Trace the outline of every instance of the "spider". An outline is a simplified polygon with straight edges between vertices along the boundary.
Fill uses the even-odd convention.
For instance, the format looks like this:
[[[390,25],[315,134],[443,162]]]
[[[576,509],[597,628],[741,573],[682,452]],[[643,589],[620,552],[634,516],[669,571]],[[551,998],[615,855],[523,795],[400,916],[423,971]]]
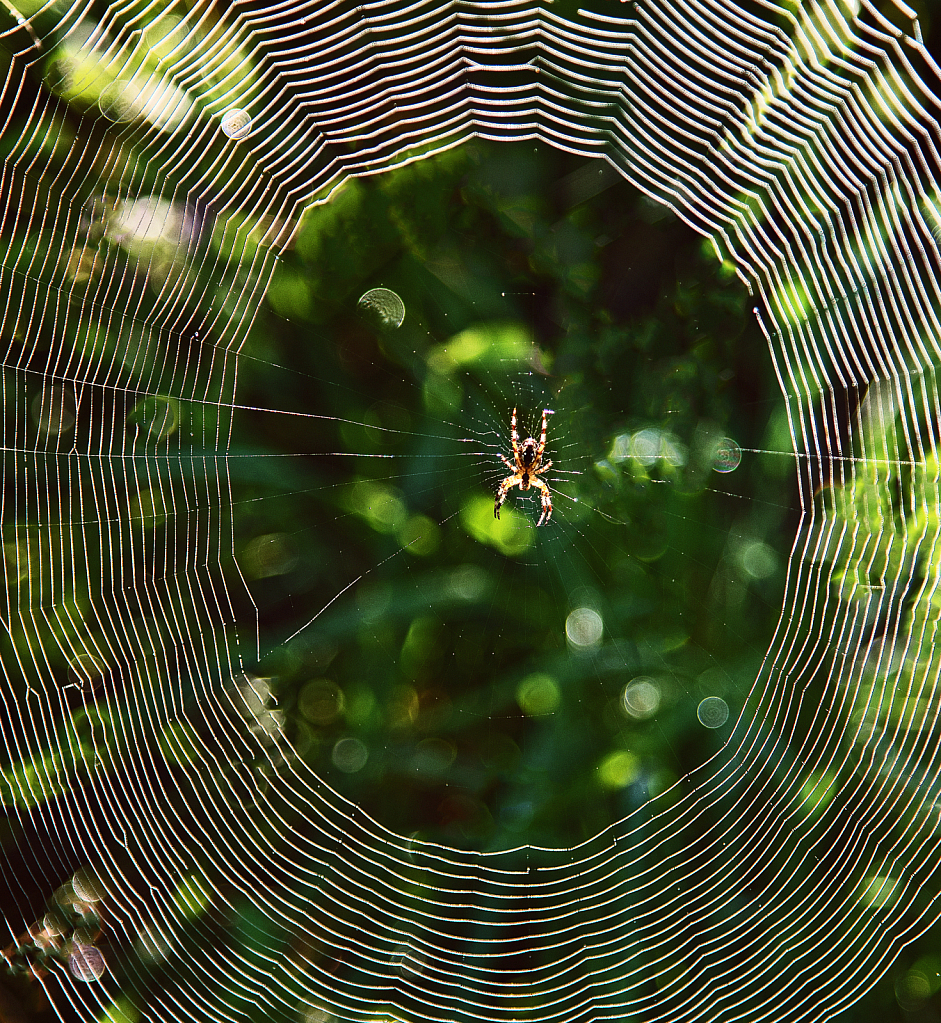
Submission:
[[[495,499],[494,512],[495,518],[500,519],[500,509],[510,489],[518,485],[523,492],[533,487],[540,491],[542,514],[538,521],[537,526],[549,521],[552,513],[552,504],[549,487],[539,476],[552,466],[552,461],[541,462],[546,445],[547,423],[547,415],[552,414],[551,410],[544,409],[542,415],[541,437],[538,443],[530,436],[520,445],[517,429],[517,409],[514,407],[511,418],[511,440],[513,452],[513,461],[501,454],[501,459],[512,473],[501,482]]]

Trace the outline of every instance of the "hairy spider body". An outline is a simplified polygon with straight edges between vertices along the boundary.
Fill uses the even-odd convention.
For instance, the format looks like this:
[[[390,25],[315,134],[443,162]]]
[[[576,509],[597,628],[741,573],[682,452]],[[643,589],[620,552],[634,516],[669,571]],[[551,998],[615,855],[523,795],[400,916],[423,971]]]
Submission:
[[[505,500],[510,489],[517,486],[523,491],[534,488],[540,491],[542,513],[537,526],[549,521],[552,511],[551,495],[547,483],[538,477],[552,466],[552,461],[541,462],[546,445],[547,425],[547,416],[552,411],[544,408],[542,416],[541,434],[539,442],[530,436],[520,444],[517,428],[517,409],[514,407],[511,418],[511,442],[513,454],[513,461],[501,454],[501,459],[512,472],[500,484],[495,500],[494,513],[495,518],[500,519],[500,509]]]

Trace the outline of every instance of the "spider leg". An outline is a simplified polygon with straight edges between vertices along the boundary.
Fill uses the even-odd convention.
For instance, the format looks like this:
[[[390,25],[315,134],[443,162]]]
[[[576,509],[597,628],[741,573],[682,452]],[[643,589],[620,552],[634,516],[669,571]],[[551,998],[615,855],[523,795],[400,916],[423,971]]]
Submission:
[[[518,457],[520,452],[519,437],[517,429],[517,409],[514,407],[511,418],[511,441],[514,457]]]
[[[546,445],[547,427],[547,414],[548,410],[544,409],[542,414],[541,435],[540,441],[536,451],[537,458],[541,457],[544,451]]]
[[[499,456],[506,466],[512,470],[514,474],[516,474],[517,468],[514,463],[510,461],[507,457],[502,454]]]
[[[533,477],[532,482],[533,486],[539,489],[541,498],[542,514],[537,523],[537,527],[548,522],[551,517],[552,511],[552,503],[549,488],[545,482],[537,477]]]
[[[553,464],[552,460],[548,460],[545,464],[541,465],[537,470],[536,468],[534,475],[537,475],[546,472]]]
[[[495,499],[494,512],[494,518],[500,519],[500,509],[506,498],[508,491],[514,486],[519,485],[521,479],[518,474],[505,479],[500,485]]]

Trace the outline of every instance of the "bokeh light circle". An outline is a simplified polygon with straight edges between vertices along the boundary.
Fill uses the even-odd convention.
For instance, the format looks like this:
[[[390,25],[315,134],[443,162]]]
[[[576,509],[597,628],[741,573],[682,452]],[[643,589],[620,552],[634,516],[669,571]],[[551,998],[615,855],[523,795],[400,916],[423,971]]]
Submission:
[[[656,713],[660,705],[661,695],[660,689],[652,678],[644,676],[638,676],[626,685],[622,693],[621,704],[622,708],[627,715],[638,720],[643,720],[652,716]]]
[[[68,955],[69,969],[75,979],[83,982],[90,983],[99,979],[103,976],[106,970],[106,963],[103,955],[95,946],[78,943],[74,943]]]
[[[381,326],[388,329],[395,329],[401,326],[404,321],[406,312],[405,305],[400,296],[390,289],[379,287],[365,292],[359,299],[357,304],[359,309],[365,312]]]
[[[585,649],[595,646],[600,643],[603,632],[603,620],[596,610],[588,607],[581,607],[573,610],[566,619],[566,635],[570,643],[576,648]]]
[[[727,437],[721,439],[715,447],[713,457],[713,467],[716,472],[723,473],[729,473],[737,469],[741,463],[742,457],[741,447],[733,440]]]
[[[697,709],[697,716],[701,724],[706,728],[715,729],[722,727],[729,718],[729,708],[725,700],[719,697],[713,696],[702,700]]]
[[[235,141],[243,140],[252,132],[252,117],[245,109],[235,107],[228,110],[223,114],[220,123],[221,130],[226,136]]]
[[[356,738],[346,737],[338,741],[334,746],[332,753],[333,764],[342,772],[351,774],[360,771],[367,764],[369,752],[365,744]]]

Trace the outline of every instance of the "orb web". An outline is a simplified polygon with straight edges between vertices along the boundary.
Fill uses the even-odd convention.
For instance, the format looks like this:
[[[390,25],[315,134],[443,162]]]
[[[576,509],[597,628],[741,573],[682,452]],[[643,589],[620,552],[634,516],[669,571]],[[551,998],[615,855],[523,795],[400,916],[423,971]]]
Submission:
[[[3,848],[7,970],[38,979],[80,1018],[236,1019],[824,1019],[852,1003],[883,973],[900,945],[935,921],[939,781],[936,755],[937,688],[939,217],[935,66],[906,7],[656,2],[637,8],[470,4],[204,5],[8,8],[4,39],[2,345],[4,416],[3,802],[11,827]],[[275,693],[245,667],[256,659],[255,626],[234,613],[231,425],[241,408],[237,374],[252,321],[307,208],[327,200],[351,176],[376,174],[475,138],[538,141],[604,162],[702,233],[751,289],[787,412],[802,505],[779,626],[747,704],[723,751],[659,800],[577,847],[489,855],[431,845],[384,829],[303,767],[284,743]],[[347,739],[332,751],[340,770],[354,774],[368,752]],[[656,686],[641,679],[624,699],[641,716],[657,701]],[[572,621],[573,642],[591,644],[598,629],[589,607]],[[252,554],[263,567],[293,555],[282,537]],[[555,696],[534,682],[520,698],[540,714]],[[731,442],[717,448],[715,469],[727,474],[743,455]],[[899,981],[905,1005],[918,1005],[919,974]],[[662,436],[637,439],[648,458],[665,457]],[[699,713],[714,728],[723,709],[714,702]],[[624,760],[606,765],[613,778],[631,770]],[[91,870],[95,890],[71,877]]]

